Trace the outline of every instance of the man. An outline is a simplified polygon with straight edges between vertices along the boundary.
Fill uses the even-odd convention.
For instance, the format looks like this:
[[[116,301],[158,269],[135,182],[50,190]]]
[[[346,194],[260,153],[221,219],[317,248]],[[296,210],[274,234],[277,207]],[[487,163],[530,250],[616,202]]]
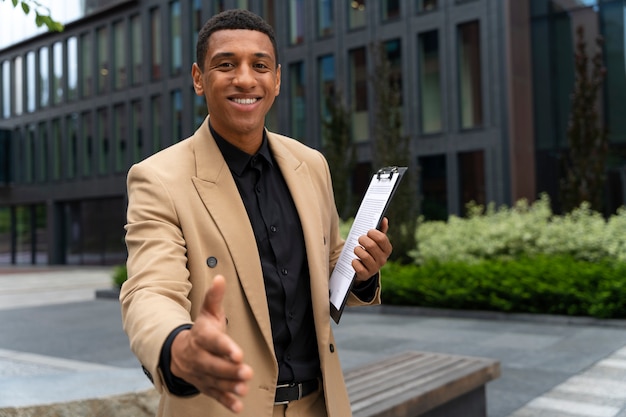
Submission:
[[[328,280],[342,248],[328,165],[321,154],[295,140],[269,132],[264,127],[264,119],[280,89],[280,70],[273,29],[259,17],[245,10],[229,10],[211,18],[199,32],[196,62],[191,70],[196,94],[204,96],[210,114],[194,135],[130,168],[128,176],[128,222],[126,228],[128,278],[120,293],[123,321],[132,349],[161,396],[158,416],[230,416],[237,412],[247,416],[350,416],[350,407],[330,324]],[[385,218],[380,230],[372,230],[360,238],[353,264],[357,278],[348,302],[352,305],[380,303],[378,271],[393,250],[385,233],[388,226]]]

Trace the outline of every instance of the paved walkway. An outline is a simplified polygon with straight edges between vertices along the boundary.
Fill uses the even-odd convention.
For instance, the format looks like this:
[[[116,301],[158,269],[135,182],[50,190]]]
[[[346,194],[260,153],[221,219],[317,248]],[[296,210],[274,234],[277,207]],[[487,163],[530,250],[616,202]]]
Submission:
[[[333,324],[344,370],[407,350],[418,350],[494,358],[501,361],[502,376],[486,386],[489,417],[626,417],[626,323],[620,320],[608,321],[520,315],[508,315],[384,307],[346,310],[338,326]],[[110,289],[110,268],[0,269],[0,414],[4,409],[111,396],[146,390],[151,387],[127,345],[128,341],[122,330],[118,302],[94,297],[97,289]]]

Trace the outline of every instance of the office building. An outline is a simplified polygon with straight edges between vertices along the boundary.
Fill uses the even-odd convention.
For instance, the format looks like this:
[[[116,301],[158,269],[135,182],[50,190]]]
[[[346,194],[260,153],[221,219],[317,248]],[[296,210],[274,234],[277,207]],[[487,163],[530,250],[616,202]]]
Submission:
[[[611,149],[606,190],[607,211],[623,205],[625,188],[623,146],[626,141],[625,0],[113,0],[66,0],[68,15],[63,33],[38,32],[15,39],[0,39],[0,264],[118,264],[124,262],[125,176],[130,165],[190,135],[206,117],[205,101],[194,94],[190,75],[197,31],[211,15],[227,8],[248,8],[266,18],[276,29],[282,68],[282,90],[266,122],[269,128],[321,149],[326,96],[332,91],[342,93],[351,115],[352,138],[357,147],[358,162],[353,181],[358,194],[372,171],[372,144],[376,105],[371,83],[374,66],[371,45],[382,44],[402,90],[402,130],[411,139],[411,158],[419,168],[418,186],[424,216],[439,220],[450,214],[462,214],[468,201],[511,205],[520,198],[534,199],[544,191],[557,198],[562,152],[566,148],[570,93],[574,84],[575,30],[582,24],[591,54],[596,36],[603,35],[607,76],[598,105],[601,121],[609,127]],[[54,4],[52,18],[65,7]],[[9,11],[16,18],[21,9]]]

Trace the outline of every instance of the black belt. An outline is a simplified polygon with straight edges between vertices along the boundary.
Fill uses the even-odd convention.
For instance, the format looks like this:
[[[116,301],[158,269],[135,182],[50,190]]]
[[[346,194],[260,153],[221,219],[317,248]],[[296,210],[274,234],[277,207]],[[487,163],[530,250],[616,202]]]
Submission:
[[[276,386],[275,405],[286,404],[291,401],[298,400],[318,390],[319,386],[319,382],[318,379],[297,383],[281,384]]]

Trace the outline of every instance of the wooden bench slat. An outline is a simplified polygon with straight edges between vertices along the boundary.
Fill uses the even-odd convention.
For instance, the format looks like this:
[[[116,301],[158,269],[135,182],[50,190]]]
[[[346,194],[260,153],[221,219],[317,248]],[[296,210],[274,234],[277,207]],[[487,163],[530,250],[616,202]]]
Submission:
[[[484,388],[484,384],[500,376],[499,362],[490,359],[421,352],[407,352],[370,365],[346,372],[345,379],[351,401],[354,417],[365,416],[369,417],[398,415],[418,415],[472,391]]]
[[[407,358],[401,363],[394,363],[390,366],[377,367],[376,369],[370,369],[369,374],[360,372],[358,377],[352,374],[346,374],[346,382],[348,389],[356,395],[363,389],[372,390],[377,385],[383,386],[386,384],[403,384],[407,381],[419,379],[425,381],[441,372],[445,372],[455,366],[472,366],[464,358],[452,358],[439,355],[430,357],[423,355],[412,358]]]

